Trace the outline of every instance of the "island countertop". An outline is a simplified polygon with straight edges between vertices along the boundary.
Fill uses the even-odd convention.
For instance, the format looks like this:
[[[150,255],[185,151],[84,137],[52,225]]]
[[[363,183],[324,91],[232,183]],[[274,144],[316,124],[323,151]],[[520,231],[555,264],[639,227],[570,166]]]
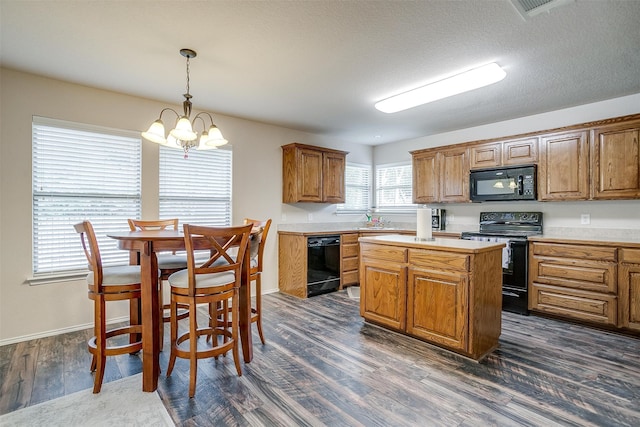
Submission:
[[[389,245],[409,248],[447,250],[451,252],[470,253],[479,253],[505,247],[505,243],[468,240],[463,240],[437,237],[432,240],[419,240],[414,236],[394,234],[380,236],[360,237],[359,242],[384,244]]]

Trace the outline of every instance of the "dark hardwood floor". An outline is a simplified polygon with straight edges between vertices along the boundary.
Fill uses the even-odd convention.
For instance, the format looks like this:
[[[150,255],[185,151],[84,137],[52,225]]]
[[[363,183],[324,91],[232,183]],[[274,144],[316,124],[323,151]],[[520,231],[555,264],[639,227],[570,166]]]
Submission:
[[[243,377],[237,377],[231,357],[200,361],[196,397],[188,399],[188,361],[178,359],[172,377],[160,376],[159,394],[177,425],[216,426],[293,426],[399,426],[412,425],[455,426],[640,426],[640,339],[540,317],[504,313],[500,348],[478,363],[422,342],[364,323],[359,313],[357,300],[349,299],[345,291],[334,293],[303,300],[280,294],[265,295],[263,299],[266,345],[262,346],[254,334],[254,362],[243,365]],[[91,331],[82,331],[0,347],[0,413],[5,413],[93,386],[86,341]],[[140,372],[142,366],[138,356],[120,356],[108,359],[105,383]],[[166,368],[168,356],[167,335],[160,365]]]

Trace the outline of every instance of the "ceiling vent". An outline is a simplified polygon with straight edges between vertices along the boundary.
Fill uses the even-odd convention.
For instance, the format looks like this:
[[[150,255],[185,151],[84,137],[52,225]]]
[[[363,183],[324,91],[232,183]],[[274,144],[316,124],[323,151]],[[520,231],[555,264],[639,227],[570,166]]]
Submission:
[[[510,0],[513,5],[525,20],[543,12],[548,12],[552,9],[561,6],[574,2],[576,0]]]

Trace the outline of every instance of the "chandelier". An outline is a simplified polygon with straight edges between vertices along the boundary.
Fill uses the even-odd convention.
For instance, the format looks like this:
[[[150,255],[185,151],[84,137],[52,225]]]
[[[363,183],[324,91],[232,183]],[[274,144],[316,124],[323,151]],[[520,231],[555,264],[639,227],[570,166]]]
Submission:
[[[227,144],[228,142],[222,135],[220,131],[214,123],[211,114],[207,112],[200,112],[192,120],[190,119],[192,104],[190,100],[192,96],[189,92],[190,88],[189,71],[190,59],[196,57],[197,53],[191,49],[181,49],[180,54],[186,58],[186,93],[182,95],[186,98],[183,102],[184,115],[181,115],[171,108],[164,108],[160,113],[159,117],[149,128],[146,132],[142,132],[141,136],[152,142],[172,148],[182,149],[184,152],[184,158],[187,159],[189,150],[193,148],[200,150],[216,149],[220,146]],[[176,115],[177,119],[174,129],[170,131],[168,136],[166,136],[164,124],[162,121],[162,115],[167,111],[171,111]],[[203,128],[199,139],[198,133],[194,130],[200,121]],[[210,124],[207,131],[207,123]],[[208,116],[208,122],[205,120]]]

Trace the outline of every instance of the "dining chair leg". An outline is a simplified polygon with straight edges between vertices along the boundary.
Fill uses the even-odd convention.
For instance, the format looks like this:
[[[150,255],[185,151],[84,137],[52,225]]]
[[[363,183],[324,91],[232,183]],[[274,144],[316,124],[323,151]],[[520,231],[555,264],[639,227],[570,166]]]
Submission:
[[[239,298],[237,292],[235,292],[232,298],[231,306],[232,312],[231,323],[233,344],[232,348],[232,352],[235,366],[239,377],[242,375],[239,356],[239,330],[238,326],[239,314]],[[228,310],[225,310],[225,313],[228,313]]]
[[[189,397],[194,397],[197,377],[197,348],[198,340],[196,308],[195,299],[192,304],[190,300],[190,306],[189,311],[192,315],[189,316],[189,327],[190,329],[189,333],[190,355],[190,374]]]
[[[176,358],[176,351],[178,329],[177,318],[177,314],[178,306],[176,302],[172,299],[170,305],[171,318],[170,323],[170,357],[166,375],[168,378],[171,374],[175,364]]]
[[[164,346],[163,347],[164,341],[164,320],[165,316],[164,315],[163,288],[162,279],[158,278],[158,300],[160,317],[159,324],[159,350],[162,351]]]
[[[256,278],[256,301],[257,327],[260,339],[263,345],[265,344],[265,341],[262,328],[262,319],[261,312],[262,314],[261,297],[261,273],[259,273]]]
[[[102,298],[98,298],[95,302],[96,312],[96,316],[95,320],[96,326],[96,348],[98,354],[94,355],[95,363],[96,361],[95,368],[93,393],[96,394],[100,392],[103,380],[105,370],[106,360],[105,347],[106,349],[106,320],[104,315],[105,311],[105,302]]]

